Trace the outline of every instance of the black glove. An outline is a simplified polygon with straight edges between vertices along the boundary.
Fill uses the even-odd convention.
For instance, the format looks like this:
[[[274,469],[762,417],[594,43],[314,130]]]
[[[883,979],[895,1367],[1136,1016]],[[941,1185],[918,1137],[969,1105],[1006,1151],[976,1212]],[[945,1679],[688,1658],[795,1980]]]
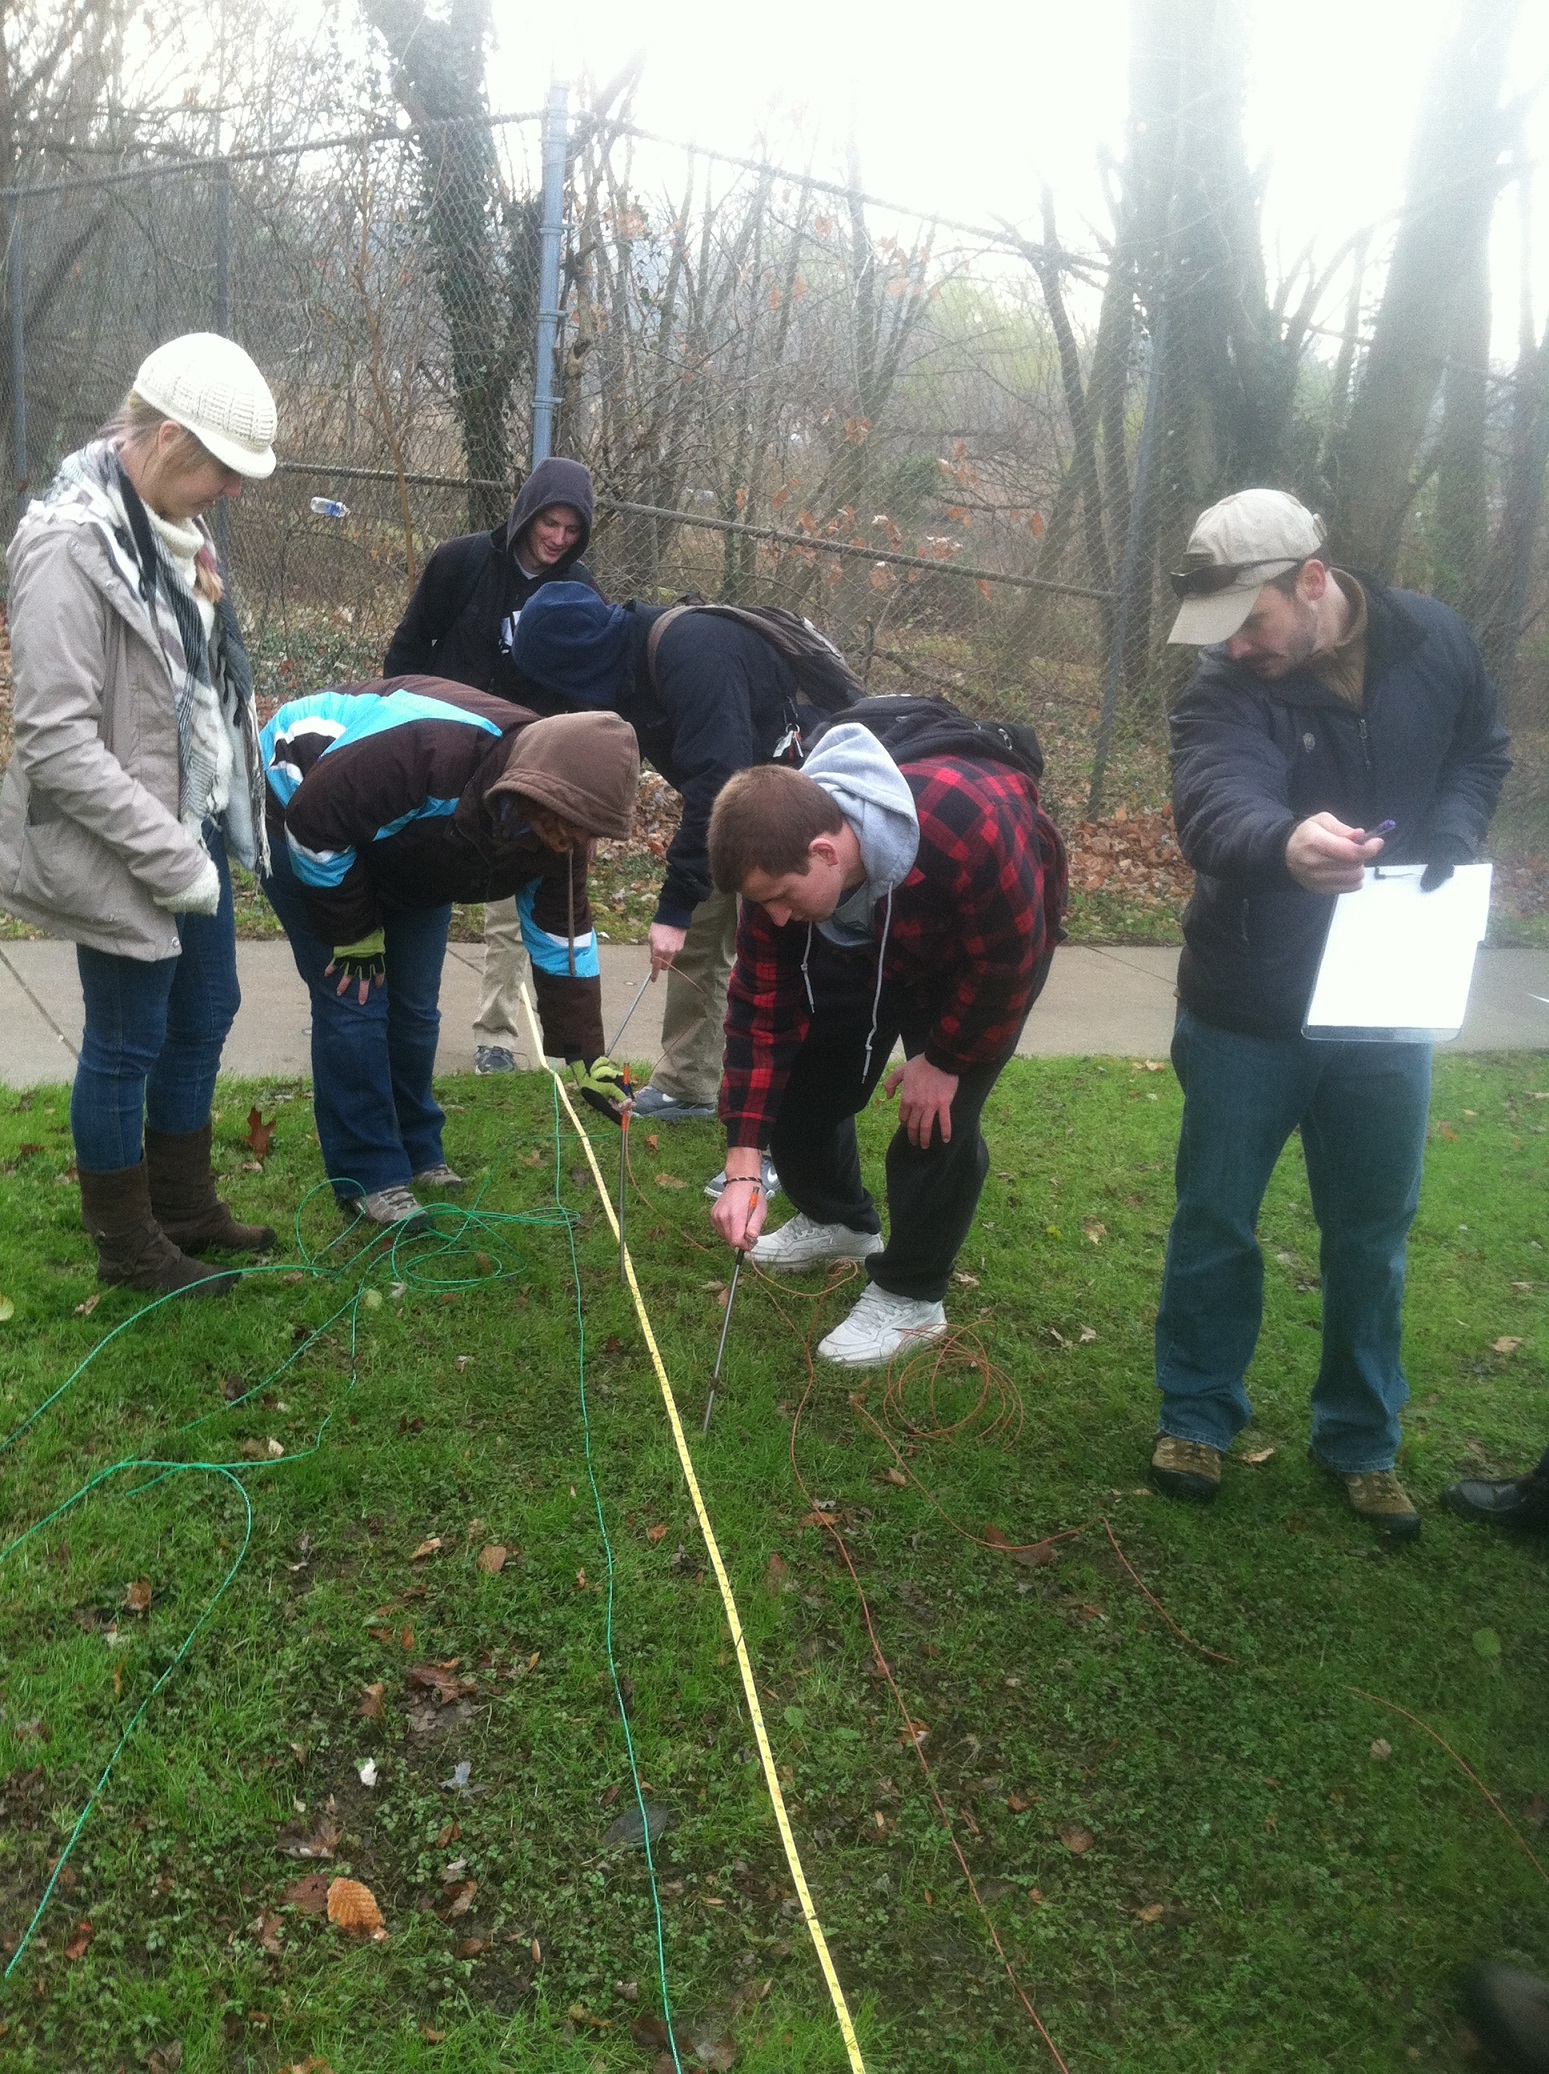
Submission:
[[[1435,838],[1426,846],[1425,867],[1420,884],[1422,892],[1431,892],[1451,879],[1456,866],[1473,862],[1473,851],[1465,841],[1455,836],[1442,835]]]
[[[633,1094],[626,1069],[605,1055],[588,1064],[579,1060],[570,1063],[570,1072],[575,1090],[589,1106],[620,1127]]]

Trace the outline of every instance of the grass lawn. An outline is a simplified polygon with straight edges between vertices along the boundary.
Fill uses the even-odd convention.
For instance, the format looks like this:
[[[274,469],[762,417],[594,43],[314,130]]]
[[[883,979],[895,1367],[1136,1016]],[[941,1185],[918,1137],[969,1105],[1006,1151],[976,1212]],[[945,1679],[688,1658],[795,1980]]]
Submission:
[[[1264,1212],[1268,1320],[1251,1380],[1258,1419],[1209,1514],[1148,1496],[1149,1348],[1180,1100],[1170,1073],[1126,1061],[1016,1062],[986,1110],[994,1169],[948,1310],[987,1344],[1026,1409],[1019,1436],[899,1442],[932,1507],[851,1401],[855,1372],[824,1373],[799,1416],[808,1369],[765,1288],[743,1279],[712,1435],[697,1437],[727,1257],[709,1249],[699,1182],[720,1158],[709,1126],[638,1140],[630,1239],[737,1593],[805,1866],[873,2070],[1029,2070],[1050,2065],[971,1901],[861,1621],[854,1587],[792,1470],[835,1517],[998,1936],[1071,2069],[1160,2074],[1293,2066],[1457,2069],[1455,1973],[1475,1955],[1549,1970],[1549,1889],[1482,1795],[1433,1740],[1353,1687],[1421,1715],[1474,1769],[1549,1863],[1544,1547],[1498,1540],[1435,1509],[1443,1484],[1474,1465],[1521,1466],[1549,1441],[1549,1060],[1441,1059],[1425,1193],[1411,1254],[1407,1476],[1427,1515],[1419,1546],[1390,1554],[1305,1461],[1306,1398],[1317,1355],[1316,1237],[1293,1152]],[[163,1674],[0,1997],[8,2069],[320,2072],[662,2069],[656,1915],[643,1850],[608,1834],[636,1805],[609,1663],[608,1535],[615,1571],[611,1640],[653,1828],[663,1950],[683,2061],[784,2074],[846,2065],[775,1833],[723,1619],[608,1233],[575,1141],[556,1143],[545,1082],[447,1082],[449,1157],[485,1184],[475,1221],[385,1259],[350,1255],[325,1196],[303,1207],[310,1266],[291,1239],[226,1303],[176,1303],[128,1325],[0,1460],[7,1542],[121,1459],[230,1466],[112,1476],[0,1566],[0,1938],[15,1955],[59,1853],[132,1714]],[[95,1288],[78,1222],[63,1094],[2,1099],[0,1430],[31,1413],[136,1306]],[[304,1090],[222,1084],[219,1151],[238,1210],[286,1224],[321,1172]],[[354,1941],[314,1911],[323,1875],[364,1880],[386,1915],[386,1941]],[[962,1536],[1029,1542],[1085,1526],[1037,1567]],[[1127,1577],[1100,1520],[1173,1620],[1229,1667],[1180,1642]],[[240,1141],[252,1101],[279,1124],[261,1173]],[[940,1423],[971,1414],[976,1388],[956,1377],[937,1399]],[[579,1392],[580,1300],[595,1503]],[[862,1131],[875,1170],[887,1119],[874,1110]]]

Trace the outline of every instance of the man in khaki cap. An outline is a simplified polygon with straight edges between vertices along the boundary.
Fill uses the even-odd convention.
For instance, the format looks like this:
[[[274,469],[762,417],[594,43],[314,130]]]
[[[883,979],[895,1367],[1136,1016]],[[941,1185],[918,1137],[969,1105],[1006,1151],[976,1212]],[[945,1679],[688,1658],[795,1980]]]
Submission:
[[[1333,567],[1320,521],[1288,493],[1256,487],[1222,500],[1200,516],[1172,586],[1182,602],[1170,638],[1205,650],[1171,721],[1174,811],[1181,847],[1198,878],[1185,918],[1172,1059],[1185,1095],[1173,1220],[1156,1329],[1156,1377],[1162,1403],[1150,1475],[1164,1494],[1207,1504],[1217,1495],[1224,1452],[1253,1414],[1242,1383],[1261,1325],[1263,1268],[1254,1228],[1267,1181],[1290,1134],[1299,1128],[1322,1249],[1322,1360],[1312,1395],[1311,1456],[1345,1486],[1354,1511],[1397,1539],[1417,1537],[1421,1520],[1394,1472],[1407,1385],[1399,1362],[1406,1239],[1418,1200],[1430,1085],[1430,1049],[1425,1043],[1312,1041],[1301,1031],[1335,895],[1358,887],[1374,859],[1422,865],[1428,891],[1477,853],[1509,764],[1492,688],[1474,639],[1449,607]]]

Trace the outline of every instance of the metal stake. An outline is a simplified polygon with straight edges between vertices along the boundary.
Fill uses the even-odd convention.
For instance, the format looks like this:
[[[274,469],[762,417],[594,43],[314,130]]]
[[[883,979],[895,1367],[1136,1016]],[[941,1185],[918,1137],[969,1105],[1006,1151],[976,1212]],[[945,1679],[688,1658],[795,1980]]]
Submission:
[[[719,1380],[741,1268],[745,1257],[745,1250],[738,1248],[735,1253],[734,1270],[727,1296],[725,1314],[702,1425],[702,1436],[707,1436],[716,1398],[716,1387]]]
[[[647,988],[651,982],[653,975],[649,970],[612,1040],[607,1048],[609,1057],[615,1056],[625,1031]]]

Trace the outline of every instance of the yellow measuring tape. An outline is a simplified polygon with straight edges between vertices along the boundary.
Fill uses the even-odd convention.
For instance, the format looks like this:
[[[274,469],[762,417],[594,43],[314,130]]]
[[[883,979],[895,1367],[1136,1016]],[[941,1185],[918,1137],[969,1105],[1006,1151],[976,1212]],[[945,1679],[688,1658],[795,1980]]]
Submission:
[[[660,1387],[677,1452],[723,1603],[779,1834],[807,1927],[830,1994],[853,2074],[866,2074],[852,2019],[810,1892],[787,1813],[734,1594],[698,1482],[671,1384],[646,1310],[627,1246],[622,1249],[624,1269],[636,1312]],[[603,1208],[615,1237],[619,1236],[618,1220],[591,1142],[560,1075],[550,1068],[559,1096],[581,1140]],[[531,998],[524,982],[520,991],[536,1058],[546,1057]]]

